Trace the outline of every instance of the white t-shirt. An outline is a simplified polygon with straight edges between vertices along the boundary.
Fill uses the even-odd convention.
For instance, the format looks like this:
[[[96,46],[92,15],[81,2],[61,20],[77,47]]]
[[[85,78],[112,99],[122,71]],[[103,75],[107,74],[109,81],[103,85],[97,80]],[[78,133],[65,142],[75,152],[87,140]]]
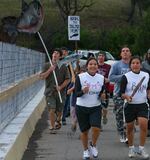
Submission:
[[[104,76],[101,75],[96,73],[94,76],[92,76],[86,72],[85,73],[79,74],[80,84],[81,82],[81,88],[84,88],[85,86],[89,86],[89,92],[85,94],[84,93],[81,97],[77,97],[77,99],[76,104],[81,106],[90,107],[99,106],[101,103],[99,95],[101,90],[102,90],[102,86],[104,85]]]
[[[125,75],[127,79],[127,84],[125,92],[125,94],[130,95],[131,95],[133,91],[142,78],[145,76],[145,78],[140,87],[132,98],[132,101],[129,103],[134,104],[138,104],[147,102],[147,91],[149,79],[149,74],[145,72],[141,71],[140,72],[139,74],[134,73],[134,72],[131,71],[125,74]]]

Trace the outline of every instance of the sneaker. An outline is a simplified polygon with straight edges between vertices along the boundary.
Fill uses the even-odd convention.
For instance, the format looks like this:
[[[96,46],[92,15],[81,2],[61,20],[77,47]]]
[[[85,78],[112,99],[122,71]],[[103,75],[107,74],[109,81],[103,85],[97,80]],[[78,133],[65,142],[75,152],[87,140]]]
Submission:
[[[120,138],[120,142],[123,143],[127,143],[128,145],[128,138],[127,140],[126,136],[121,135]]]
[[[83,160],[90,160],[90,154],[88,149],[84,151],[83,154]]]
[[[128,154],[129,158],[137,157],[136,156],[135,148],[133,147],[131,148],[129,148],[129,153]]]
[[[107,117],[105,115],[103,118],[103,124],[106,125],[108,121]]]
[[[141,149],[139,147],[139,149],[137,153],[143,158],[149,158],[149,154],[146,152],[145,148]]]
[[[96,147],[91,144],[93,143],[90,143],[90,149],[89,147],[90,151],[90,154],[93,158],[97,158],[98,156],[98,151]]]

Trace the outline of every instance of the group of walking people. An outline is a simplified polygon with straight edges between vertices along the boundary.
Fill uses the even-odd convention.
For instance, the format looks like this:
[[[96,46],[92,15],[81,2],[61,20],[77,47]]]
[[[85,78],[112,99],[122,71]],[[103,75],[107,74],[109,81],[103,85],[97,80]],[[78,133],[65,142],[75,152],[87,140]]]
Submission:
[[[96,144],[102,129],[101,120],[103,120],[103,124],[107,124],[107,109],[109,102],[109,82],[114,82],[114,93],[113,97],[114,105],[114,111],[116,119],[116,124],[118,132],[120,136],[120,142],[126,142],[129,146],[129,150],[128,157],[134,157],[138,154],[147,159],[149,156],[144,147],[149,125],[148,117],[149,119],[148,102],[150,98],[150,51],[149,49],[143,64],[139,56],[131,56],[130,50],[127,46],[123,46],[120,54],[121,60],[117,61],[111,66],[104,63],[105,57],[105,53],[100,52],[97,60],[95,57],[90,57],[87,61],[84,67],[77,66],[76,74],[72,74],[71,64],[67,65],[64,64],[59,68],[56,63],[63,57],[62,49],[55,49],[52,54],[52,60],[53,66],[47,63],[43,71],[40,75],[40,79],[46,79],[46,87],[45,92],[46,100],[49,112],[50,126],[50,133],[54,134],[61,128],[61,124],[65,122],[65,114],[63,116],[63,110],[68,104],[65,100],[66,94],[70,98],[72,121],[72,131],[75,131],[78,123],[81,133],[80,137],[83,147],[83,159],[88,160],[91,156],[94,158],[98,158],[98,149]],[[134,134],[135,122],[138,123],[140,131],[140,142],[138,152],[134,146]],[[54,74],[56,74],[58,85],[55,84]],[[60,98],[58,92],[60,92],[62,97],[62,103],[60,102]],[[89,143],[89,130],[91,130],[91,139]],[[66,87],[68,88],[66,92]]]

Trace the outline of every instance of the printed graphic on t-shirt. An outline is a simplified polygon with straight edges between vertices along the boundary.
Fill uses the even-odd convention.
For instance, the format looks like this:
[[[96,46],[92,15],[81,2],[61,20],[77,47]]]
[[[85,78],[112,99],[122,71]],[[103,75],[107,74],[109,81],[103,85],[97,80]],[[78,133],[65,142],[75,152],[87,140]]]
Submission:
[[[121,70],[121,74],[124,74],[128,72],[130,70],[127,68],[122,68]]]
[[[137,93],[143,93],[143,91],[145,91],[147,87],[145,83],[145,86],[144,84],[142,85],[138,88]],[[131,90],[133,91],[137,85],[136,82],[133,82],[131,86]]]
[[[84,88],[85,86],[89,87],[89,92],[87,93],[91,95],[98,94],[99,94],[99,89],[101,86],[100,82],[98,80],[96,83],[92,82],[88,82],[86,79],[83,83]]]

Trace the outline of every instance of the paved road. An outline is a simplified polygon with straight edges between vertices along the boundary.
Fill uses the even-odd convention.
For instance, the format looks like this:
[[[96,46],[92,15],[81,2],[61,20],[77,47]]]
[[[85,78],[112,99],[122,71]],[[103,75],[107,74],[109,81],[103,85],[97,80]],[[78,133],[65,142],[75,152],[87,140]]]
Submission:
[[[49,132],[47,122],[47,112],[45,111],[42,116],[37,125],[35,131],[30,139],[27,150],[26,150],[22,159],[23,160],[82,160],[82,148],[81,143],[79,139],[79,129],[75,135],[71,135],[70,132],[70,128],[71,126],[69,117],[67,120],[67,125],[62,127],[58,132],[56,135],[49,134]],[[97,146],[98,146],[100,160],[128,160],[128,149],[127,145],[120,143],[118,137],[116,130],[114,115],[113,113],[112,106],[109,107],[109,112],[108,116],[109,120],[107,125],[103,126],[103,131],[100,136],[98,142]],[[146,147],[150,154],[150,138],[147,139]],[[137,137],[139,133],[138,128],[137,126],[137,130],[135,138],[136,142],[136,146],[138,144],[138,140]],[[138,158],[133,158],[136,159],[140,159]]]

